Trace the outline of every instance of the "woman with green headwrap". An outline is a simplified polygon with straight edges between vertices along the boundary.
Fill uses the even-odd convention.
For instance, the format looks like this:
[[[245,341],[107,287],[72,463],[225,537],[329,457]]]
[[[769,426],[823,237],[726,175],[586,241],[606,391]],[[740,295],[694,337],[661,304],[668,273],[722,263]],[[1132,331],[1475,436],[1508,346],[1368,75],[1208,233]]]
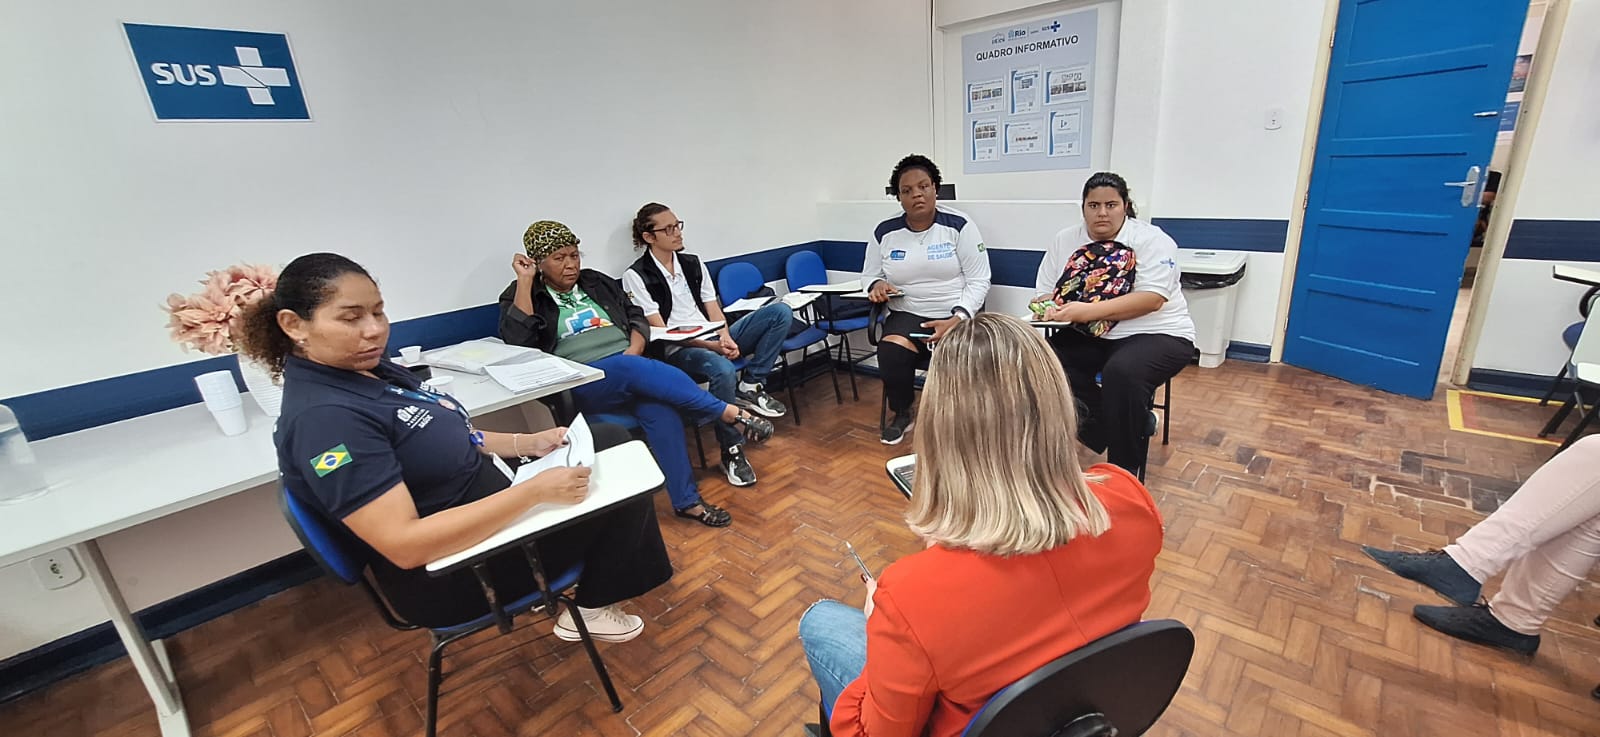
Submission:
[[[750,442],[762,443],[774,433],[772,423],[710,395],[678,368],[641,356],[649,336],[649,325],[643,312],[627,298],[619,282],[600,272],[582,268],[577,237],[562,223],[546,220],[533,223],[524,234],[525,254],[515,254],[512,265],[517,278],[500,296],[499,336],[508,343],[536,348],[605,370],[605,378],[572,390],[579,409],[591,413],[627,414],[636,417],[667,479],[667,490],[676,514],[716,528],[730,524],[732,515],[700,498],[688,455],[682,421],[718,421],[739,427]]]

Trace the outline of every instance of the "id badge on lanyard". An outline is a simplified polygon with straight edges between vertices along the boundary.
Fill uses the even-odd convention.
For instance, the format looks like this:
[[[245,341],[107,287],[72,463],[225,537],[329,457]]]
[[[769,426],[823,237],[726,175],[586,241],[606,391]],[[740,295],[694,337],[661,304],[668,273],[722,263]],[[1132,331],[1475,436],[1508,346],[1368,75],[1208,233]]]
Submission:
[[[480,431],[476,430],[467,411],[455,401],[447,396],[423,390],[409,390],[389,384],[384,387],[388,392],[409,400],[430,403],[458,414],[466,425],[470,443],[481,451],[484,445],[484,434]],[[510,480],[514,479],[514,474],[499,456],[492,453],[486,453],[497,468]]]

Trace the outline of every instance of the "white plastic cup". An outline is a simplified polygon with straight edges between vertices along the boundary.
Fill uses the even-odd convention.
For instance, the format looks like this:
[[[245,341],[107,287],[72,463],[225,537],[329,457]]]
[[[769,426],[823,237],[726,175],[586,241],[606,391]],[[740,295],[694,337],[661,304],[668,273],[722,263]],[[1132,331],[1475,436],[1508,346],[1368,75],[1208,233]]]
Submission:
[[[195,382],[207,407],[213,411],[229,409],[242,406],[242,399],[232,372],[225,370],[206,373],[195,377]]]
[[[399,352],[403,362],[407,364],[413,364],[420,361],[421,347],[414,345],[400,348]]]
[[[431,392],[438,394],[448,394],[454,377],[446,375],[432,377],[422,382],[422,387]]]
[[[242,402],[231,407],[219,408],[208,405],[212,415],[225,436],[236,436],[244,433],[249,428]]]

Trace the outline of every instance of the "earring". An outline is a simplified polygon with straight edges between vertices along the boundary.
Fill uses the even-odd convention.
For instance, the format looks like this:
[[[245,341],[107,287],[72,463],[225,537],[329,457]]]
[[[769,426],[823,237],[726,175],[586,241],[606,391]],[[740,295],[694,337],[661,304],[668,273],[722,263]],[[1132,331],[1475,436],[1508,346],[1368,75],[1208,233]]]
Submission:
[[[302,338],[296,341],[296,344],[303,347],[307,344],[307,340]]]

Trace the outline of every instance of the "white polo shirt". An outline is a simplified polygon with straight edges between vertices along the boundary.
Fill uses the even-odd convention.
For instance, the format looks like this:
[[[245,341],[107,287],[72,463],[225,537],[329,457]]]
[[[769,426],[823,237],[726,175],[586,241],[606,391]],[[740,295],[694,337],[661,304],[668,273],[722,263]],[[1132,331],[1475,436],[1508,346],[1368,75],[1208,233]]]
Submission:
[[[1132,292],[1152,292],[1165,298],[1164,304],[1154,312],[1136,318],[1120,321],[1102,337],[1109,339],[1118,339],[1141,334],[1166,334],[1194,341],[1197,335],[1181,287],[1181,273],[1175,261],[1179,249],[1175,241],[1157,226],[1129,217],[1113,240],[1128,246],[1135,253],[1135,277]],[[1072,253],[1095,240],[1088,235],[1085,224],[1081,223],[1058,232],[1053,244],[1046,252],[1036,276],[1036,294],[1052,293]]]
[[[867,244],[861,280],[863,288],[868,289],[877,281],[886,280],[903,291],[905,296],[889,302],[892,309],[930,318],[941,318],[951,315],[956,306],[975,316],[982,308],[991,285],[990,265],[983,240],[975,224],[963,212],[937,204],[933,225],[920,233],[910,230],[903,214],[878,224]]]
[[[672,327],[688,324],[704,324],[706,318],[701,311],[704,302],[716,302],[718,298],[714,285],[703,260],[699,266],[702,272],[700,293],[698,301],[691,291],[676,252],[672,256],[672,269],[670,273],[652,254],[649,260],[658,270],[669,285],[672,304],[667,326]],[[621,280],[633,303],[641,308],[647,316],[661,314],[660,306],[654,301],[646,288],[644,280],[633,268],[628,268]]]

